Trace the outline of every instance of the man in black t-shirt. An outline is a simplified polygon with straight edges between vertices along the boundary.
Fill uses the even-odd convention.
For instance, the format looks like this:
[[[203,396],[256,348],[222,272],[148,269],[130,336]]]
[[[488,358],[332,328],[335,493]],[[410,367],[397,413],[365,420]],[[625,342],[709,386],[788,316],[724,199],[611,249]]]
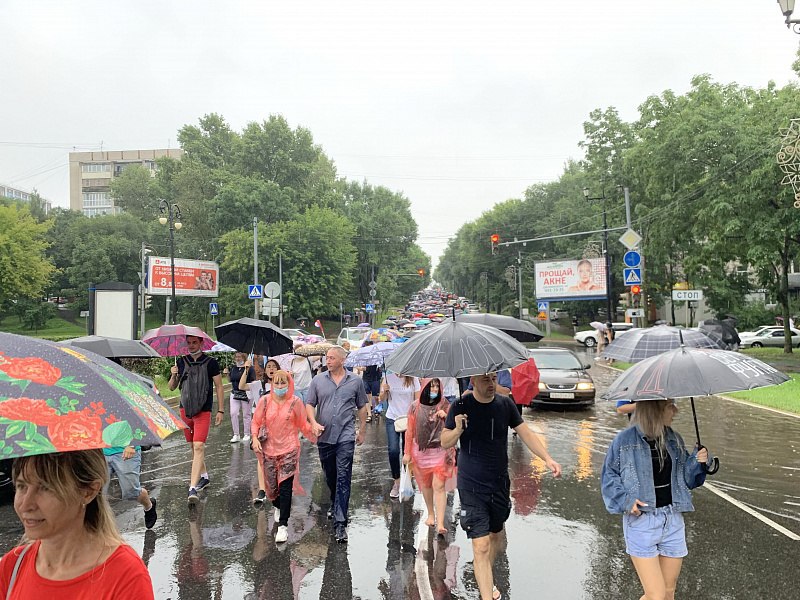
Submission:
[[[460,451],[458,461],[458,487],[461,506],[461,526],[472,541],[474,558],[474,570],[482,600],[489,600],[500,597],[493,584],[492,567],[501,543],[501,533],[511,511],[510,482],[508,471],[508,429],[511,428],[534,454],[543,460],[556,477],[561,475],[561,466],[551,458],[539,437],[524,423],[514,402],[507,396],[496,394],[496,373],[470,377],[474,391],[466,393],[451,406],[441,436],[441,447],[450,448],[460,441]]]

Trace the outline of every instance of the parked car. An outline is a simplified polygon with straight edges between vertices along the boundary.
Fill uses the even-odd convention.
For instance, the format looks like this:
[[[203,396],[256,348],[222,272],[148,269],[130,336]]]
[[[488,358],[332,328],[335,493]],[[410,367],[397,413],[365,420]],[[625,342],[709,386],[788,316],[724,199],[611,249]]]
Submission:
[[[568,317],[569,315],[568,311],[564,309],[560,308],[554,308],[550,310],[549,317],[551,321],[556,321],[561,318]]]
[[[758,348],[761,347],[783,347],[785,340],[784,328],[775,330],[771,329],[765,329],[755,335],[739,334],[740,340],[740,347]],[[800,347],[800,331],[791,328],[791,344],[795,347]]]
[[[339,346],[344,341],[348,341],[352,350],[360,348],[369,329],[361,327],[344,327],[338,335],[336,342]]]
[[[539,407],[587,407],[595,404],[595,387],[592,379],[588,372],[590,365],[582,363],[578,356],[568,349],[544,347],[528,350],[529,354],[534,360],[540,372],[539,391],[532,401],[530,406]]]
[[[755,336],[761,333],[766,330],[778,330],[783,331],[783,325],[765,325],[757,327],[753,330],[741,332],[737,333],[741,337],[742,335],[747,336]]]
[[[595,347],[599,342],[598,335],[596,330],[587,330],[585,331],[581,331],[574,335],[574,339],[588,348]],[[632,323],[616,322],[611,324],[616,336],[624,334],[634,328]]]
[[[298,328],[284,328],[282,331],[287,335],[294,341],[295,341],[297,337],[303,336],[310,335],[310,333],[302,329]]]

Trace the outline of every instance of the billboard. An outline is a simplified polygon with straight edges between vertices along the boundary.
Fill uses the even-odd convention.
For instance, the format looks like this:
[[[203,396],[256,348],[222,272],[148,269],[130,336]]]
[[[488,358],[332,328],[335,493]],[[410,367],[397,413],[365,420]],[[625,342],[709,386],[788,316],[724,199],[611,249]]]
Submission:
[[[219,267],[216,262],[181,259],[175,259],[175,288],[176,296],[186,296],[217,297],[219,288]],[[171,274],[171,262],[169,257],[160,257],[150,256],[148,261],[146,293],[152,295],[171,295],[172,291]]]
[[[591,258],[587,259],[541,262],[535,263],[535,276],[536,298],[542,300],[589,300],[606,298],[606,281],[605,260],[601,258]]]

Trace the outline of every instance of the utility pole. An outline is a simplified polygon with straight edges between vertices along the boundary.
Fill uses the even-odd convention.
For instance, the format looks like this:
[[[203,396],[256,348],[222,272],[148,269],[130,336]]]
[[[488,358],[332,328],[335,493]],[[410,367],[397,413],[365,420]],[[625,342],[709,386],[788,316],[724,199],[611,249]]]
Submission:
[[[519,304],[518,308],[519,318],[521,321],[523,318],[523,302],[522,279],[522,259],[521,250],[518,250],[518,277],[519,279],[518,284]]]
[[[282,330],[283,326],[283,293],[282,270],[282,253],[279,253],[279,284],[280,288],[279,301],[279,326]]]
[[[254,277],[253,281],[255,285],[258,285],[258,232],[257,227],[258,221],[257,217],[253,217],[254,246],[253,248],[254,264]],[[259,320],[259,299],[254,299],[254,319]]]
[[[139,337],[141,338],[145,332],[146,322],[146,289],[145,285],[146,277],[146,255],[152,251],[142,242],[140,254],[141,258],[140,285],[140,332]]]

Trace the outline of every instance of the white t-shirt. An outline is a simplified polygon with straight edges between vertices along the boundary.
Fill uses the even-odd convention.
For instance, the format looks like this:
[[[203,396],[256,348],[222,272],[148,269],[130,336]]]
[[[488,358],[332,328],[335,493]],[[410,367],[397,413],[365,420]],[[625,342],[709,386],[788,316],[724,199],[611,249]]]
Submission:
[[[457,379],[453,377],[440,377],[440,382],[443,388],[443,395],[447,397],[459,397],[459,388]]]
[[[386,413],[386,417],[394,420],[402,416],[407,416],[410,408],[415,400],[416,395],[420,390],[420,383],[418,378],[414,377],[412,385],[405,387],[403,378],[393,373],[389,373],[385,378],[390,388],[388,407]]]
[[[305,357],[299,356],[292,360],[291,368],[294,384],[296,390],[303,390],[309,388],[313,376],[312,373],[309,359]]]

